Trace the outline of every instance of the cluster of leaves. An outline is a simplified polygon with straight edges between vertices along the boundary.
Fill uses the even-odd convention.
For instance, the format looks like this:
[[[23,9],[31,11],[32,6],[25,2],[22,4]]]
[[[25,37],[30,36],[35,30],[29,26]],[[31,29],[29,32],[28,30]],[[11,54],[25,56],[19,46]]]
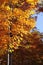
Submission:
[[[12,56],[12,64],[15,65],[23,65],[21,64],[26,65],[43,65],[43,33],[37,32],[39,31],[33,31],[35,32],[31,32],[31,36],[29,33],[28,35],[30,36],[24,36],[24,39],[22,43],[18,48],[19,49],[14,49],[16,50],[12,53],[10,53]],[[0,58],[4,60],[0,61],[3,62],[2,65],[5,64],[6,65],[7,61],[8,60],[4,57],[6,56],[7,58],[7,52],[5,55]]]
[[[38,0],[2,0],[4,1],[1,0],[0,3],[0,57],[1,57],[0,61],[0,65],[7,65],[4,63],[7,63],[7,61],[8,60],[3,57],[6,56],[6,57],[7,58],[6,54],[7,56],[8,53],[6,52],[10,52],[13,56],[12,55],[13,59],[12,57],[13,62],[12,60],[13,65],[34,65],[32,64],[36,65],[34,64],[39,65],[37,64],[43,65],[42,60],[43,62],[43,34],[39,33],[41,32],[35,31],[31,32],[29,31],[35,27],[35,19],[30,16],[34,14],[35,14],[35,10],[37,10],[37,6]]]
[[[34,18],[30,18],[31,15],[35,13],[34,9],[36,8],[36,5],[38,1],[37,0],[2,0],[0,1],[0,41],[1,43],[0,43],[0,48],[3,53],[4,50],[7,50],[8,47],[11,47],[8,49],[17,48],[21,43],[22,40],[25,40],[23,38],[24,35],[28,35],[29,31],[35,26],[35,19]],[[3,45],[5,49],[3,49]],[[3,39],[4,38],[4,40]],[[9,45],[10,44],[10,45]],[[8,46],[8,47],[7,46]],[[2,49],[1,48],[2,48]],[[2,51],[3,50],[3,51]],[[10,51],[11,51],[11,50]]]

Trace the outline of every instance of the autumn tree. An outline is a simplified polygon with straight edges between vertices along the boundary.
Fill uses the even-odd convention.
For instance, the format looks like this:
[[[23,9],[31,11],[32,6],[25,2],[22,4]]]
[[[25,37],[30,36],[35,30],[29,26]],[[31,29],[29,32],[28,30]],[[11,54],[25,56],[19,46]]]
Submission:
[[[22,63],[25,63],[25,61],[22,61],[23,58],[25,59],[28,57],[30,59],[26,60],[26,62],[28,63],[27,61],[29,60],[30,61],[30,65],[31,65],[31,63],[32,61],[31,61],[31,57],[33,60],[34,61],[34,58],[36,58],[36,60],[35,60],[36,61],[36,60],[39,60],[39,55],[37,53],[39,49],[39,51],[42,50],[43,47],[41,48],[37,46],[40,46],[40,43],[43,43],[43,41],[41,39],[40,33],[36,31],[32,32],[29,31],[32,30],[35,26],[36,25],[36,21],[35,18],[32,17],[32,15],[36,13],[37,9],[39,9],[37,8],[38,7],[39,0],[2,0],[0,1],[0,56],[7,54],[7,52],[13,53],[13,55],[14,55],[15,59],[14,60],[16,60],[16,57],[19,60],[17,55],[18,55],[18,53],[20,54],[20,59],[21,59],[21,61],[20,62],[21,62],[21,64],[19,64],[19,65],[22,65]],[[25,56],[23,55],[22,54],[24,53],[24,54],[27,54]],[[24,56],[22,59],[21,59],[21,56]],[[14,61],[18,63],[19,61]],[[16,65],[15,62],[14,65]],[[43,44],[41,44],[42,46]],[[25,64],[23,64],[23,65],[25,65]],[[20,49],[18,50],[18,49]],[[15,50],[17,50],[15,51]],[[17,52],[17,51],[19,51]],[[32,52],[32,51],[34,51]],[[1,53],[1,52],[3,52]],[[27,56],[27,55],[29,55]],[[32,56],[34,56],[32,57]],[[37,58],[38,57],[38,59]],[[23,52],[22,52],[23,51]],[[26,56],[26,57],[25,56]],[[41,58],[41,57],[40,57]],[[22,62],[21,61],[22,61]],[[18,64],[17,65],[18,65]],[[27,65],[27,64],[26,65]]]

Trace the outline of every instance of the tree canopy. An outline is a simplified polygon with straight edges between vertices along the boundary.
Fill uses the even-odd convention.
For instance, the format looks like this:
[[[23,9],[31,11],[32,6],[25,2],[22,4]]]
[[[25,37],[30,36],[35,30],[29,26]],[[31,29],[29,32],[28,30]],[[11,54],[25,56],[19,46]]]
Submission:
[[[13,57],[15,58],[13,58],[15,62],[14,65],[16,65],[16,61],[17,63],[17,65],[18,65],[20,60],[21,64],[20,65],[21,65],[23,64],[21,63],[26,63],[28,64],[24,64],[22,65],[26,65],[30,64],[28,65],[32,65],[31,61],[32,62],[34,63],[35,61],[36,64],[40,63],[38,64],[42,63],[43,57],[43,34],[42,34],[38,31],[36,30],[38,29],[31,31],[33,32],[29,32],[36,26],[36,19],[32,17],[30,17],[38,12],[43,12],[43,6],[41,5],[40,7],[40,0],[0,0],[0,57],[2,57],[8,53],[8,51],[13,54]],[[21,60],[21,55],[22,56],[25,56],[23,57],[22,58]],[[23,58],[24,60],[23,62],[22,60]],[[19,56],[20,58],[20,59],[18,58]],[[27,62],[30,61],[29,63]],[[17,57],[17,61],[16,59]]]

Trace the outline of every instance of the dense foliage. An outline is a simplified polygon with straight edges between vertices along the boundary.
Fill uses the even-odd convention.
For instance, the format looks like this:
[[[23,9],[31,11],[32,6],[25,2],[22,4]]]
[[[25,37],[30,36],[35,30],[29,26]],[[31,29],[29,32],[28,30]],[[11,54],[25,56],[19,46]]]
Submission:
[[[40,8],[39,0],[0,0],[0,65],[7,65],[7,56],[8,52],[12,54],[12,61],[13,65],[34,65],[32,64],[36,65],[34,64],[39,65],[43,65],[43,34],[36,30],[33,30],[31,33],[30,31],[34,28],[36,24],[36,20],[34,16],[34,18],[31,16],[37,12],[41,12],[43,10],[39,10],[43,7]]]

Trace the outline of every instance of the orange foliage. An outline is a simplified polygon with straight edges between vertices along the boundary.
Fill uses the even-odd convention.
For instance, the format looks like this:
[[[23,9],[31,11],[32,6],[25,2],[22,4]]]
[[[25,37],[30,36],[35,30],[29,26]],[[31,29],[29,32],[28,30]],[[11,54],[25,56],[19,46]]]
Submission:
[[[9,45],[10,44],[15,45],[14,43],[16,43],[16,45],[17,48],[20,44],[21,46],[21,41],[25,40],[23,38],[24,35],[28,35],[30,31],[30,30],[34,28],[36,23],[34,18],[31,18],[31,15],[35,14],[35,12],[36,6],[34,5],[37,5],[38,0],[22,0],[24,1],[20,0],[0,0],[0,5],[1,3],[0,8],[0,37],[1,35],[0,39],[1,39],[2,36],[2,40],[0,40],[0,43],[1,41],[0,45],[0,47],[2,43],[2,46],[4,42],[7,46],[8,43],[9,46],[9,47],[13,48]],[[6,50],[5,46],[5,45],[1,47],[4,47]],[[6,41],[11,40],[9,42],[9,43]],[[5,36],[5,37],[4,38],[4,36]],[[10,36],[10,39],[9,38]],[[7,38],[7,39],[6,40],[6,38]],[[14,46],[14,48],[15,48],[15,47]],[[4,50],[4,49],[3,48],[3,50]]]

